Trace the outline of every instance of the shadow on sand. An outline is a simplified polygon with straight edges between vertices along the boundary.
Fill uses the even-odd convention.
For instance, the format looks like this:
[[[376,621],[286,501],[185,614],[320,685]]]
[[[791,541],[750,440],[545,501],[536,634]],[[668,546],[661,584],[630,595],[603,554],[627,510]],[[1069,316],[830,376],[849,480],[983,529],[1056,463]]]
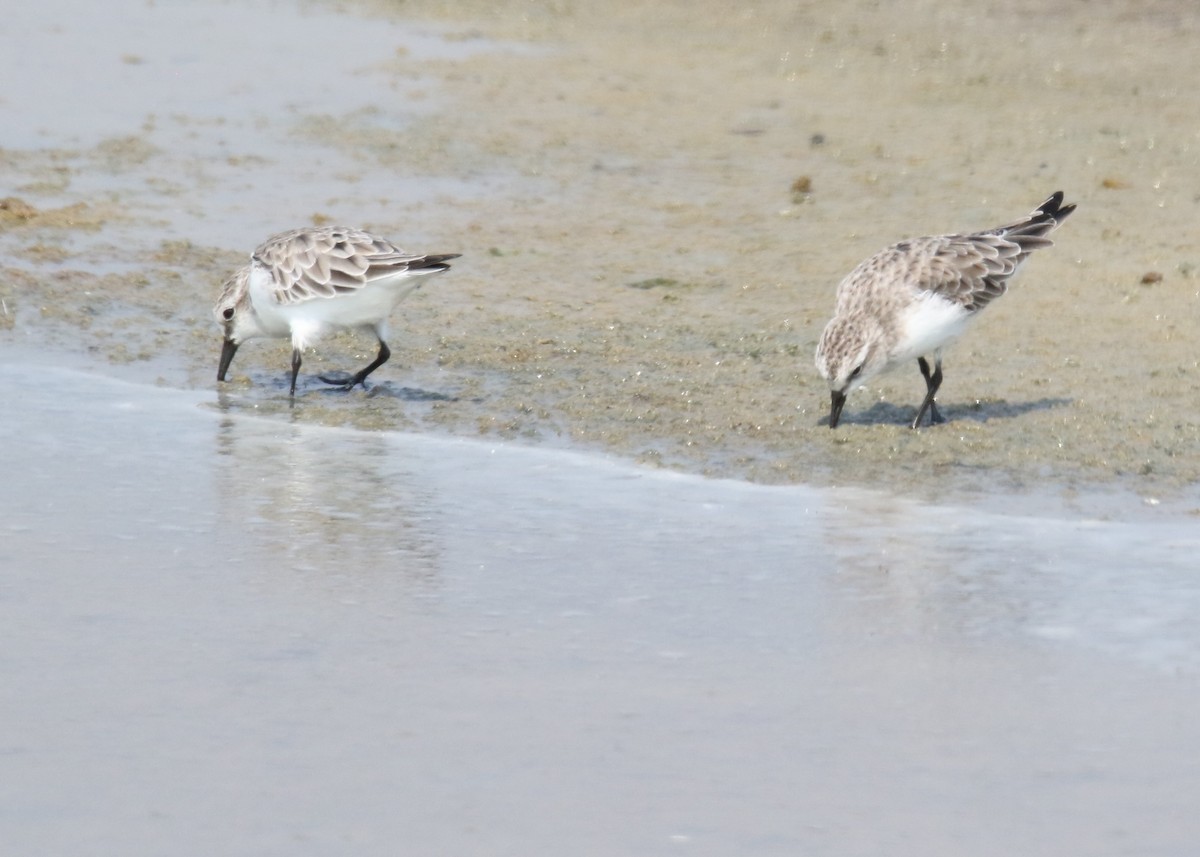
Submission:
[[[1032,412],[1068,406],[1073,400],[1069,398],[1055,397],[1022,402],[1011,402],[1004,400],[982,401],[964,405],[946,405],[939,402],[939,408],[948,425],[962,420],[984,423],[994,420],[1011,419]],[[851,412],[848,408],[842,415],[839,425],[910,424],[915,414],[915,408],[895,405],[885,402],[876,402],[869,409]],[[818,425],[829,425],[827,416],[818,421]],[[928,423],[924,423],[921,428],[929,428]]]
[[[459,397],[439,392],[397,385],[387,382],[374,383],[368,380],[365,389],[365,396],[369,398],[392,398],[404,401],[417,402],[454,402],[459,401]],[[335,385],[311,388],[305,393],[322,392],[329,394],[344,394],[350,392],[356,392],[363,395],[363,388],[359,387],[349,391]]]

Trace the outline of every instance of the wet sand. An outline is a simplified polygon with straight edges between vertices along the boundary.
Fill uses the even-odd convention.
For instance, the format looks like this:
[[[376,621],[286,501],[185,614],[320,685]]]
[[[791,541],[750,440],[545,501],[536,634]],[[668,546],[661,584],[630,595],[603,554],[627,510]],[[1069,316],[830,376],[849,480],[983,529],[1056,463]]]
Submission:
[[[1192,222],[1196,162],[1194,20],[1184,4],[1068,10],[995,3],[952,15],[931,2],[876,6],[770,4],[730,15],[721,7],[663,7],[619,17],[584,7],[405,3],[405,25],[375,6],[376,17],[336,16],[346,41],[368,39],[355,59],[324,60],[296,82],[309,101],[282,93],[269,56],[240,71],[174,46],[96,58],[97,74],[142,83],[171,72],[200,87],[192,116],[181,93],[124,109],[140,126],[96,140],[70,128],[34,147],[3,152],[3,177],[36,216],[0,216],[6,327],[33,336],[83,337],[88,352],[156,374],[164,352],[174,364],[169,384],[211,388],[218,343],[207,313],[222,277],[267,233],[306,222],[345,221],[374,228],[417,250],[463,252],[460,264],[397,313],[393,363],[377,376],[376,397],[329,397],[311,382],[293,414],[313,422],[483,435],[602,451],[692,472],[764,482],[876,486],[929,498],[1026,490],[1120,490],[1193,504],[1200,473],[1200,288]],[[838,280],[863,257],[904,236],[993,226],[1025,213],[1057,187],[1080,205],[1076,215],[947,357],[941,405],[951,424],[915,434],[904,429],[924,389],[916,370],[896,372],[850,400],[844,432],[823,427],[829,400],[811,357]],[[242,350],[233,388],[252,408],[282,408],[287,346],[267,343]],[[345,337],[308,358],[307,371],[347,368],[368,359],[372,343]],[[169,28],[178,14],[159,9],[147,18]],[[296,27],[325,13],[307,6]]]

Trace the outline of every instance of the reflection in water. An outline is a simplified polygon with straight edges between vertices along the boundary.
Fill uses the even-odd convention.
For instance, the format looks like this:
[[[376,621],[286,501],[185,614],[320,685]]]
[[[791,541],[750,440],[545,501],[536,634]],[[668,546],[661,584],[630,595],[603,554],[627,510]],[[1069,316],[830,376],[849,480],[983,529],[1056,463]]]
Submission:
[[[215,477],[223,525],[246,533],[245,546],[250,561],[267,561],[271,567],[361,581],[393,574],[424,589],[433,586],[437,578],[439,550],[434,533],[436,522],[430,487],[419,484],[385,434],[307,428],[293,420],[246,418],[227,396],[221,396],[217,406],[228,415],[217,422]]]
[[[843,597],[830,600],[841,615],[832,621],[898,637],[932,640],[950,645],[990,638],[1023,638],[1033,642],[1061,641],[1104,650],[1169,670],[1200,670],[1200,630],[1190,618],[1200,612],[1200,589],[1189,569],[1188,555],[1200,544],[1172,529],[1140,524],[995,515],[967,508],[922,506],[899,496],[846,491],[843,504],[830,504],[825,529],[836,573],[829,579]],[[1136,557],[1136,561],[1120,562],[1117,557]]]
[[[871,624],[893,626],[903,633],[919,635],[971,633],[989,625],[1012,628],[1028,621],[1030,604],[1019,586],[1010,586],[1012,568],[1025,564],[1012,544],[997,550],[995,541],[1004,542],[1003,534],[989,532],[988,549],[977,554],[970,549],[972,527],[984,524],[974,516],[959,519],[899,497],[863,492],[830,513],[828,522],[839,584],[855,596],[845,603],[876,614]]]

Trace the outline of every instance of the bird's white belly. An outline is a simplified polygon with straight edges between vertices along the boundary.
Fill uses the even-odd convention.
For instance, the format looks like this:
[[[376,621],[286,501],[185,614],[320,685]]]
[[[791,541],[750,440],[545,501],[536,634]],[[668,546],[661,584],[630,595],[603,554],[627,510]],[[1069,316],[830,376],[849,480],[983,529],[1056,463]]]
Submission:
[[[256,268],[251,271],[249,289],[259,323],[266,335],[291,338],[297,347],[303,347],[330,329],[372,328],[381,334],[394,307],[421,285],[422,276],[401,276],[372,282],[356,290],[327,298],[318,297],[292,304],[278,304],[274,297],[274,282],[267,272]]]
[[[891,360],[900,362],[931,353],[957,338],[966,328],[973,315],[960,305],[927,292],[917,299],[905,312],[900,325],[900,337],[891,355]]]
[[[340,294],[330,298],[314,298],[300,303],[276,307],[279,312],[294,322],[302,320],[331,327],[350,328],[373,326],[385,321],[397,304],[420,284],[413,279],[406,282],[377,282],[352,292]]]

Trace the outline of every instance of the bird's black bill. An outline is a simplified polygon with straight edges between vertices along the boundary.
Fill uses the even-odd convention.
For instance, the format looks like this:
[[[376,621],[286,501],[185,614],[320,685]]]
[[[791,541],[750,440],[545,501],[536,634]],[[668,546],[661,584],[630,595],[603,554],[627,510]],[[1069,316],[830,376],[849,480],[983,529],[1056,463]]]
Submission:
[[[838,391],[831,391],[831,407],[829,425],[831,429],[836,428],[839,422],[842,410],[847,397],[846,393]]]
[[[237,343],[230,339],[225,339],[220,358],[217,381],[225,381],[228,369],[239,347]]]

